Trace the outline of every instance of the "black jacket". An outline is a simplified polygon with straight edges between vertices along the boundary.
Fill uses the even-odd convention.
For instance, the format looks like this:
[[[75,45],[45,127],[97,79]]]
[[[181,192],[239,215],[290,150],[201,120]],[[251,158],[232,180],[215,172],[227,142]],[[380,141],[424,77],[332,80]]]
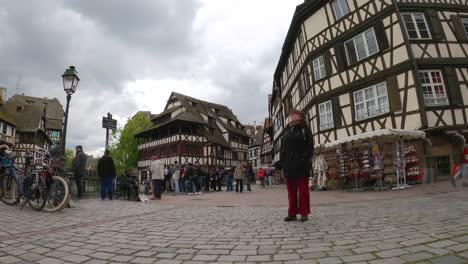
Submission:
[[[113,159],[109,156],[105,155],[98,161],[97,170],[98,176],[101,178],[107,177],[111,177],[115,178],[116,176],[116,171]]]
[[[298,124],[300,125],[288,126],[285,131],[281,148],[281,160],[284,171],[286,177],[296,178],[305,177],[310,177],[311,173],[311,160],[314,146],[313,145],[313,140],[311,130],[307,126]]]
[[[85,153],[81,151],[80,151],[76,153],[76,155],[73,160],[72,164],[72,168],[75,175],[76,176],[85,176],[86,174],[86,169],[87,157]]]

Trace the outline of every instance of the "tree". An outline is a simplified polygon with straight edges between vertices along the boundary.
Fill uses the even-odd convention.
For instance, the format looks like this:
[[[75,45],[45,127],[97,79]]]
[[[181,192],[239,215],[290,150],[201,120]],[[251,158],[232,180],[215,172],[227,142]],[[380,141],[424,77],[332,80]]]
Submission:
[[[67,149],[65,151],[66,161],[65,168],[66,170],[70,170],[72,166],[72,162],[75,155],[73,150]]]
[[[138,159],[138,142],[135,135],[148,128],[152,126],[152,122],[148,119],[142,113],[138,113],[128,120],[123,129],[119,129],[113,132],[113,141],[116,141],[110,146],[111,155],[114,160],[116,167],[117,171],[122,171],[129,168],[133,168],[137,167]]]

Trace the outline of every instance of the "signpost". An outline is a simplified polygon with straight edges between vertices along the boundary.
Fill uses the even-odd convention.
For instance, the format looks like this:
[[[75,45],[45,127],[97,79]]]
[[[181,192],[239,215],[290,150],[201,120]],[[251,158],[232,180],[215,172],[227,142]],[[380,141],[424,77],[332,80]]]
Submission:
[[[106,142],[105,149],[108,149],[109,141],[109,131],[110,129],[114,130],[117,129],[117,120],[113,119],[112,120],[112,116],[109,112],[107,115],[107,117],[103,117],[102,123],[102,127],[106,129]]]

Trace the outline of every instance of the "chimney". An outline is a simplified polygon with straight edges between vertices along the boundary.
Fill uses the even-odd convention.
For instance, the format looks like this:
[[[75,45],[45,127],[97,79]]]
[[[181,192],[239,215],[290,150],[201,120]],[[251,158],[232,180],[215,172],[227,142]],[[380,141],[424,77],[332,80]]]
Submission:
[[[3,105],[6,101],[6,99],[7,89],[3,87],[0,87],[0,105]]]

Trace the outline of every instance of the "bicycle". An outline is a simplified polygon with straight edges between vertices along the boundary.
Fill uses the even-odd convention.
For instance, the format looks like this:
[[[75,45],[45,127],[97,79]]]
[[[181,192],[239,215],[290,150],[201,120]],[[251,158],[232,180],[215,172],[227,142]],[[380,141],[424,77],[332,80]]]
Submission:
[[[47,197],[47,188],[43,177],[40,177],[38,173],[34,173],[33,171],[28,169],[32,156],[26,154],[26,163],[25,170],[18,168],[15,163],[16,156],[4,158],[5,160],[10,161],[10,166],[3,166],[5,170],[0,176],[0,187],[2,190],[0,197],[1,201],[6,204],[12,206],[19,204],[21,209],[28,203],[31,208],[36,211],[39,211],[43,209],[46,203]],[[18,177],[18,172],[19,174],[22,177]],[[24,200],[20,201],[22,197]]]
[[[47,200],[46,205],[43,210],[47,212],[52,212],[59,211],[65,208],[69,203],[71,197],[70,195],[69,186],[70,184],[67,178],[62,176],[63,170],[66,160],[59,157],[53,158],[50,152],[44,149],[39,149],[35,151],[42,156],[42,159],[36,159],[33,170],[39,173],[41,177],[43,177],[46,182],[47,188]]]
[[[49,152],[43,149],[40,149],[35,152],[43,157],[35,160],[32,166],[31,172],[41,179],[41,181],[45,183],[46,189],[46,202],[42,209],[47,212],[53,212],[62,210],[68,205],[70,200],[69,183],[67,179],[61,175],[63,165],[60,159],[53,159]],[[10,195],[9,199],[7,194],[7,197],[1,200],[8,205],[14,205],[18,203],[18,198],[13,199],[14,195]],[[6,190],[13,191],[16,189],[9,186],[15,183],[11,180],[0,180],[0,184],[5,182]],[[29,168],[31,158],[28,158],[27,164]],[[18,168],[16,166],[14,170],[15,172]],[[4,178],[0,174],[0,179]],[[39,208],[32,208],[39,210]],[[1,185],[0,189],[3,189]],[[19,194],[19,190],[15,190],[17,191]],[[0,195],[4,191],[0,192]]]

